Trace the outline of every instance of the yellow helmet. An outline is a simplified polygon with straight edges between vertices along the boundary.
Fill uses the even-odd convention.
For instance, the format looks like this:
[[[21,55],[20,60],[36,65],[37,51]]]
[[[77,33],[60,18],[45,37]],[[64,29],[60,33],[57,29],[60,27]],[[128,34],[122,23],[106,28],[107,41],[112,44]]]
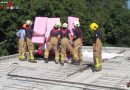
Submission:
[[[32,25],[32,21],[31,20],[27,20],[26,23],[28,25]]]
[[[68,24],[67,23],[63,23],[62,27],[67,28],[68,26]]]
[[[95,23],[91,23],[90,25],[90,29],[94,30],[94,31],[98,29],[99,25]]]
[[[59,20],[57,23],[56,21],[55,27],[59,28],[60,26],[61,28],[61,22]]]

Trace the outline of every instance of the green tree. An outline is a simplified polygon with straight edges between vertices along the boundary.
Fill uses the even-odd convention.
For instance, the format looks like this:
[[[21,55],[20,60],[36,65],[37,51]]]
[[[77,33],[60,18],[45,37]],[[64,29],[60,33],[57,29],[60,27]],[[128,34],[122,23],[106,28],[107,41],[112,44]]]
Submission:
[[[17,43],[18,39],[15,35],[21,25],[28,19],[34,21],[36,16],[56,17],[60,17],[62,22],[67,22],[67,17],[70,16],[74,16],[79,18],[80,19],[82,30],[83,28],[84,45],[92,45],[92,32],[89,28],[90,23],[95,22],[99,24],[101,32],[102,32],[102,37],[104,45],[122,46],[126,46],[129,47],[130,45],[130,38],[129,40],[130,32],[130,11],[127,7],[127,0],[13,0],[13,5],[15,6],[19,6],[19,8],[11,10],[1,10],[2,12],[0,16],[0,35],[1,37],[0,42],[7,40],[7,42],[0,44],[0,56],[5,55],[17,53],[17,49],[18,47]]]

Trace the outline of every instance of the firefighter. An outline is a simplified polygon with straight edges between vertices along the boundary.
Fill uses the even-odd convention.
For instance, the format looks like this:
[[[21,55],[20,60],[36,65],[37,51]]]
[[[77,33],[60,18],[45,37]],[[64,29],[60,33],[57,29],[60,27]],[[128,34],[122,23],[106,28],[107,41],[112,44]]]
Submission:
[[[94,31],[93,40],[93,52],[94,66],[96,71],[100,71],[102,68],[102,54],[101,50],[102,48],[101,37],[101,33],[98,27],[99,27],[99,25],[95,23],[91,23],[93,24],[90,24],[90,28]]]
[[[73,50],[73,49],[71,45],[72,41],[71,37],[70,30],[66,29],[68,28],[68,24],[67,23],[63,23],[61,30],[59,32],[58,38],[60,38],[61,42],[61,65],[64,66],[64,63],[66,55],[66,50],[68,49],[72,54]]]
[[[26,34],[26,38],[25,39],[27,48],[29,53],[29,57],[28,58],[29,62],[33,63],[37,63],[36,62],[34,59],[34,46],[31,40],[32,38],[33,33],[32,26],[32,21],[28,20],[26,22],[26,28],[25,32]]]
[[[73,40],[73,55],[72,64],[79,65],[80,65],[80,61],[81,62],[83,57],[82,52],[82,31],[80,27],[80,23],[77,21],[74,22],[74,27],[73,31],[74,35]],[[73,59],[74,59],[74,60],[73,61]]]
[[[25,36],[25,32],[26,24],[24,24],[21,28],[20,26],[20,30],[15,34],[19,37],[19,43],[18,41],[19,46],[19,50],[18,59],[23,61],[26,60],[25,54],[26,50]]]
[[[59,55],[58,42],[58,36],[59,30],[61,26],[61,23],[59,22],[58,21],[50,32],[50,35],[47,41],[46,40],[47,46],[45,50],[44,56],[45,60],[45,63],[48,63],[49,52],[52,48],[55,52],[55,63],[58,64],[59,62]]]

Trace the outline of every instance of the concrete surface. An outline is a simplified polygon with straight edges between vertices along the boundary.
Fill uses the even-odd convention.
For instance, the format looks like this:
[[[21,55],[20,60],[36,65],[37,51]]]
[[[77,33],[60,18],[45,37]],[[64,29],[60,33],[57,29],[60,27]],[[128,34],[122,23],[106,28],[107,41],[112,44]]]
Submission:
[[[130,90],[130,88],[126,87],[126,83],[130,80],[130,48],[114,47],[103,47],[103,52],[119,54],[122,54],[122,56],[118,56],[110,59],[105,59],[103,63],[103,67],[102,71],[96,72],[92,72],[92,70],[88,65],[88,64],[93,62],[92,58],[86,56],[85,55],[82,63],[80,66],[72,65],[68,63],[65,63],[65,66],[61,66],[60,64],[55,64],[54,61],[50,61],[50,62],[46,64],[43,60],[37,60],[37,63],[31,63],[27,61],[20,61],[17,59],[17,55],[8,56],[0,57],[0,90]],[[92,51],[92,47],[84,47],[83,51],[84,50],[86,50],[90,52]]]

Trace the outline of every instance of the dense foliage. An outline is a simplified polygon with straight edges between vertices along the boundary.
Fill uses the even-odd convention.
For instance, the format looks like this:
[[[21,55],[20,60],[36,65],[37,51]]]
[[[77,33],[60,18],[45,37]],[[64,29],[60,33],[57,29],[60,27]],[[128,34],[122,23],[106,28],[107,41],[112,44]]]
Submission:
[[[18,39],[15,35],[18,29],[18,27],[28,19],[34,21],[36,16],[58,17],[60,17],[62,22],[66,22],[68,16],[72,16],[79,17],[80,19],[82,30],[83,28],[84,45],[92,45],[92,32],[89,28],[89,24],[93,22],[97,22],[100,26],[100,30],[102,31],[102,37],[104,46],[124,46],[129,47],[130,45],[130,38],[129,40],[130,34],[130,11],[127,7],[127,0],[13,0],[13,4],[15,8],[11,10],[7,9],[0,8],[1,9],[0,14],[0,42],[7,40],[6,42],[2,43],[0,43],[0,56],[4,55],[13,54],[17,52],[18,45],[17,44]]]

